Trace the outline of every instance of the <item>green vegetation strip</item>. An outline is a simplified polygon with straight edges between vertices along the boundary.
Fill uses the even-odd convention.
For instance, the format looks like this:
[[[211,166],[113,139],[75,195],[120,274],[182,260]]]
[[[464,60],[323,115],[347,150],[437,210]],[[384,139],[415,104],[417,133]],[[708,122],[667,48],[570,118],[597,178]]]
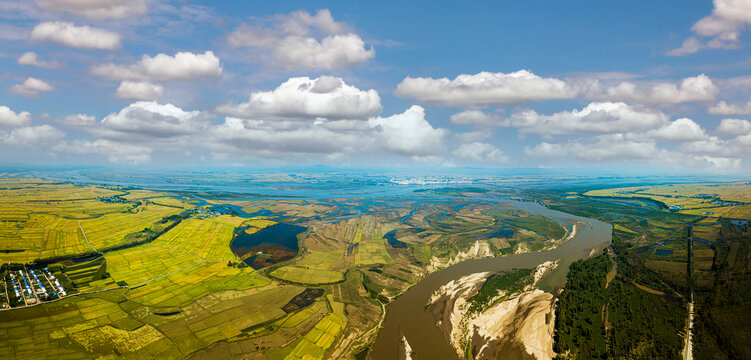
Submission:
[[[468,299],[469,307],[468,313],[471,314],[480,312],[491,306],[508,298],[513,295],[524,291],[529,286],[533,284],[534,280],[533,273],[535,269],[523,269],[492,276],[488,278],[476,295]],[[502,294],[499,298],[497,297]]]

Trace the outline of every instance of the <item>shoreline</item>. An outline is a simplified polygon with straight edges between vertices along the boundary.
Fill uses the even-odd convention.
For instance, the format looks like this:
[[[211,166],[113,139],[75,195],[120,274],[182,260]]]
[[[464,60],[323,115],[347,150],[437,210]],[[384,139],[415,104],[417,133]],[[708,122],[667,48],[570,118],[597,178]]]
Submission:
[[[541,290],[553,293],[565,284],[565,277],[569,264],[576,260],[587,257],[591,248],[603,248],[611,241],[612,226],[604,222],[548,208],[536,202],[523,202],[510,200],[509,202],[528,212],[550,218],[560,223],[570,224],[570,232],[554,246],[537,252],[490,258],[474,259],[455,264],[440,271],[432,272],[414,284],[389,304],[386,318],[375,341],[371,346],[371,359],[389,359],[398,346],[402,334],[408,339],[412,348],[419,357],[435,359],[456,359],[457,355],[453,347],[445,341],[444,333],[435,324],[435,318],[424,308],[433,292],[449,282],[470,274],[488,271],[493,272],[534,267],[546,261],[560,260],[559,269],[543,277],[538,285]]]
[[[550,359],[556,354],[552,351],[555,310],[555,295],[535,287],[540,280],[558,266],[558,261],[547,261],[537,266],[533,275],[533,283],[525,288],[522,292],[513,294],[506,299],[494,304],[505,296],[502,290],[489,307],[479,313],[467,314],[468,300],[477,293],[485,282],[494,273],[490,272],[474,273],[449,282],[434,292],[427,305],[435,321],[435,325],[441,330],[445,341],[449,343],[459,358],[470,357],[476,359],[491,359],[503,354],[504,358],[522,358]]]

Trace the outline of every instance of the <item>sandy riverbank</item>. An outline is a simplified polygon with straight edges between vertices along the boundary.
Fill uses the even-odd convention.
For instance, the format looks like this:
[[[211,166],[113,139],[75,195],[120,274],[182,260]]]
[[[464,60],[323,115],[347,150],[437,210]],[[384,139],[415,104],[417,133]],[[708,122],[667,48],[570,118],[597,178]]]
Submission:
[[[454,256],[449,258],[440,258],[433,256],[430,263],[426,269],[428,273],[468,260],[473,259],[489,258],[498,256],[491,249],[490,243],[486,240],[478,240],[470,248],[463,252],[460,252]],[[545,250],[553,249],[576,237],[582,226],[588,225],[581,221],[570,220],[573,224],[571,229],[566,229],[566,233],[561,239],[551,239]],[[513,251],[514,255],[532,252],[525,243],[518,243]],[[592,248],[592,253],[600,250]]]
[[[549,359],[556,355],[552,352],[554,317],[554,299],[553,295],[530,286],[521,293],[512,295],[507,299],[496,304],[478,314],[467,315],[468,299],[477,293],[491,273],[485,272],[469,275],[447,283],[434,293],[430,298],[431,310],[446,339],[452,346],[459,357],[464,357],[468,348],[474,359],[495,359],[501,357],[515,359]],[[547,273],[556,267],[558,262],[549,262],[539,265],[533,275],[535,284]],[[506,294],[499,294],[499,299]]]

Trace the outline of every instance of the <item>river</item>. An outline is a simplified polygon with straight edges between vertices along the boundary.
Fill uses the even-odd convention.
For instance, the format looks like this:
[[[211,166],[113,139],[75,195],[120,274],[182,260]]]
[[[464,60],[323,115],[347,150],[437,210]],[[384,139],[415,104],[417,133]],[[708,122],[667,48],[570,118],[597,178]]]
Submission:
[[[581,222],[575,237],[553,249],[541,252],[465,261],[433,273],[414,285],[388,305],[385,319],[370,353],[370,359],[398,359],[401,345],[402,333],[410,345],[414,355],[414,360],[425,359],[437,360],[444,359],[457,359],[454,349],[445,340],[441,331],[435,324],[435,320],[426,307],[430,296],[441,286],[451,281],[473,273],[481,272],[510,270],[516,268],[532,268],[546,261],[560,260],[559,266],[542,280],[539,285],[542,290],[553,291],[564,286],[569,265],[576,260],[587,257],[593,248],[603,248],[610,243],[612,236],[612,226],[604,222],[549,209],[538,203],[503,200],[531,213],[543,215],[570,227],[574,222]]]

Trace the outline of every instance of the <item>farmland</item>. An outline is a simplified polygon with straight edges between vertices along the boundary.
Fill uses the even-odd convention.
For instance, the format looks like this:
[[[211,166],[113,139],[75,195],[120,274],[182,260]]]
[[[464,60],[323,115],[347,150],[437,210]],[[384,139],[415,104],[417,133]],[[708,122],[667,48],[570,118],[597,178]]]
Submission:
[[[747,182],[734,182],[732,183],[709,183],[687,184],[674,184],[616,188],[590,191],[584,194],[590,196],[625,198],[644,198],[663,203],[673,210],[686,214],[745,219],[751,217],[751,184]]]
[[[12,291],[1,299],[14,308],[0,311],[0,332],[8,341],[0,344],[0,353],[5,357],[89,358],[94,356],[205,358],[241,357],[279,359],[352,358],[367,355],[389,303],[429,274],[466,260],[548,250],[564,242],[574,230],[574,223],[560,223],[505,201],[505,192],[481,188],[421,191],[398,197],[315,199],[195,199],[187,195],[112,186],[83,185],[26,178],[0,178],[0,259],[4,264],[0,274],[8,280],[12,271],[48,268],[65,290],[65,296],[39,297],[41,304],[28,306]],[[660,192],[662,185],[651,190],[654,200],[639,189],[580,190],[563,192],[530,190],[515,194],[541,201],[548,207],[613,223],[613,256],[600,256],[597,263],[579,263],[572,275],[576,284],[599,284],[562,297],[566,322],[560,324],[563,345],[573,353],[590,352],[632,357],[656,352],[669,357],[675,353],[685,311],[682,300],[691,286],[687,264],[692,263],[695,284],[709,290],[717,281],[713,273],[717,244],[729,238],[720,217],[703,215],[687,203],[707,206],[709,199],[692,197],[707,190],[710,185],[681,185],[679,195]],[[737,183],[728,192],[714,191],[722,199],[745,203],[744,184]],[[659,326],[661,350],[651,347],[639,328]],[[609,317],[577,318],[575,303],[584,307],[608,311]],[[639,318],[632,323],[621,321],[635,310],[649,312],[653,318]],[[601,328],[606,332],[587,343],[576,340]],[[617,264],[604,289],[599,281],[611,264]],[[723,309],[712,308],[718,315],[702,324],[722,323]],[[684,209],[670,211],[671,200],[683,202]],[[54,287],[44,276],[35,286]],[[740,205],[727,205],[726,211],[739,211]],[[681,198],[681,190],[693,195]]]
[[[196,218],[181,214],[196,207],[181,199],[141,190],[129,191],[28,180],[3,180],[2,185],[8,188],[3,194],[2,229],[2,244],[7,251],[1,254],[3,262],[33,265],[32,261],[46,262],[70,292],[58,300],[36,306],[23,307],[0,313],[0,332],[7,341],[0,344],[0,353],[5,357],[22,357],[87,358],[96,354],[135,357],[189,357],[226,340],[267,343],[270,338],[281,347],[286,345],[298,355],[311,351],[320,355],[331,346],[345,324],[342,311],[330,312],[327,297],[319,297],[301,307],[291,308],[287,304],[306,288],[278,283],[244,265],[229,248],[236,228],[248,226],[257,230],[275,223],[265,219],[246,219],[225,215]],[[254,328],[279,321],[279,329],[257,337]],[[254,345],[247,351],[262,353],[265,348]],[[290,346],[289,336],[302,339]],[[343,308],[343,303],[331,301],[337,309]]]
[[[744,330],[734,326],[749,316],[743,311],[747,306],[747,278],[748,260],[737,262],[748,249],[743,240],[748,234],[747,219],[750,215],[747,208],[749,185],[745,182],[728,183],[673,184],[605,189],[570,191],[566,195],[540,194],[548,206],[572,213],[602,219],[614,224],[613,241],[610,259],[604,254],[572,266],[569,281],[574,291],[562,296],[556,328],[559,341],[557,351],[567,355],[561,358],[576,358],[584,352],[592,356],[681,358],[686,335],[687,303],[693,296],[696,322],[693,339],[694,353],[699,358],[742,358],[749,353],[744,341],[736,340],[748,336]],[[618,267],[606,276],[608,263],[615,263]],[[735,320],[731,322],[726,315],[732,313]]]
[[[213,200],[200,205],[183,195],[111,186],[78,185],[31,179],[1,179],[0,235],[3,261],[27,267],[47,264],[67,290],[66,295],[53,301],[0,313],[6,320],[0,326],[9,341],[0,347],[2,354],[13,357],[40,355],[40,351],[64,358],[88,357],[93,355],[205,357],[214,354],[244,354],[279,359],[350,357],[374,340],[385,302],[401,293],[429,272],[463,259],[501,255],[544,248],[563,237],[568,230],[547,218],[531,216],[508,205],[476,204],[471,200],[430,200],[428,195],[402,199],[309,201],[293,200],[226,201]],[[279,222],[299,224],[305,232],[296,231],[299,251],[276,262],[262,261],[258,271],[243,262],[250,255],[265,259],[272,254],[234,254],[231,245],[238,235],[282,234]],[[273,252],[273,238],[260,247]],[[223,204],[240,207],[214,208]]]

